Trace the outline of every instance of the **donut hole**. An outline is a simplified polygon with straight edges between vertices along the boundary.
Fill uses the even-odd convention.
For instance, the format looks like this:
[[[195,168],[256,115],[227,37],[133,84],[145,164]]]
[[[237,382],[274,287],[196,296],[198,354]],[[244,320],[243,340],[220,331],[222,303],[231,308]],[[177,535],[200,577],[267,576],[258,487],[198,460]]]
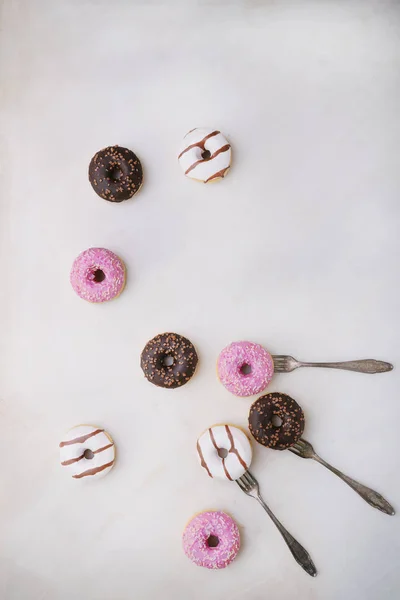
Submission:
[[[101,269],[96,269],[93,273],[93,280],[95,283],[99,283],[103,281],[104,281],[105,277],[106,277],[104,271]]]
[[[118,182],[121,178],[123,174],[121,169],[119,166],[115,166],[108,169],[107,174],[107,178],[115,182]]]
[[[279,428],[282,426],[283,422],[282,418],[277,415],[273,415],[271,420],[273,428]]]
[[[90,460],[92,460],[94,458],[94,454],[91,449],[86,449],[83,454],[85,459]]]
[[[163,366],[168,367],[172,366],[174,363],[175,362],[173,357],[171,355],[167,355],[163,357],[162,362]]]
[[[207,543],[208,547],[213,548],[217,547],[219,544],[219,539],[218,537],[214,535],[210,535],[207,539]]]
[[[228,450],[224,448],[219,448],[218,451],[218,456],[223,459],[227,457],[228,455]]]
[[[201,155],[202,159],[207,160],[211,157],[211,152],[208,150],[204,150]]]
[[[244,375],[248,375],[251,374],[252,370],[251,365],[244,363],[240,368],[240,372]]]

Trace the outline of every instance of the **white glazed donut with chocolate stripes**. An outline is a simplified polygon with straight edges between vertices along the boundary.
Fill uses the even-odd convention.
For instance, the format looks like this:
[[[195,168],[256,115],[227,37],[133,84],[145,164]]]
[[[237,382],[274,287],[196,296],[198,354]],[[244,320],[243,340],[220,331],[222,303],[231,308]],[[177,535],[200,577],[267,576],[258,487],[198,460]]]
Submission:
[[[69,431],[59,445],[61,465],[66,468],[74,479],[91,478],[89,479],[102,477],[108,473],[114,465],[115,457],[115,449],[113,441],[109,434],[102,429],[91,425],[78,425]]]
[[[248,436],[240,429],[230,425],[214,425],[203,433],[197,441],[197,450],[201,465],[207,472],[209,476],[233,481],[239,478],[247,471],[250,466],[252,458],[252,449]]]
[[[213,182],[225,177],[230,168],[231,160],[231,147],[227,139],[217,130],[205,128],[195,128],[187,133],[184,139],[178,158],[180,164],[185,174],[189,177],[206,183]]]

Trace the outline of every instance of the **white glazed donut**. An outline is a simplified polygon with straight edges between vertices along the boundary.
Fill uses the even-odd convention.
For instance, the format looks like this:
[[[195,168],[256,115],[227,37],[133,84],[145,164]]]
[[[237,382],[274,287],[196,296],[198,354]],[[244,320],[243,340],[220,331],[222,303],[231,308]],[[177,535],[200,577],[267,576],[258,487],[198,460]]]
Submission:
[[[109,434],[102,429],[89,425],[78,425],[69,431],[59,445],[61,465],[67,468],[74,479],[80,479],[89,476],[98,478],[102,477],[108,473],[114,465],[115,457],[115,449],[113,441]]]
[[[195,128],[187,133],[184,139],[178,159],[184,173],[189,177],[206,183],[224,178],[230,167],[231,161],[231,146],[225,137],[217,130],[206,128]]]
[[[252,450],[250,442],[245,433],[240,429],[236,427],[228,425],[215,425],[204,432],[197,441],[197,450],[201,465],[207,472],[210,477],[226,479],[233,481],[239,478],[247,471],[250,466],[252,458]]]

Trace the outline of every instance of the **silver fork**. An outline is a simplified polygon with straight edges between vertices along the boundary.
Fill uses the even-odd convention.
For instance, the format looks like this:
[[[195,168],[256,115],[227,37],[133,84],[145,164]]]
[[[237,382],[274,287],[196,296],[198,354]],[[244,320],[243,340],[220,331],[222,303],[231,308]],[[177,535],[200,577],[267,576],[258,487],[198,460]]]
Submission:
[[[390,363],[373,359],[365,359],[353,361],[337,362],[305,362],[299,361],[291,356],[287,355],[273,355],[274,367],[275,372],[288,373],[300,367],[317,367],[339,369],[371,374],[387,372],[393,370],[393,365]]]
[[[327,468],[339,477],[355,491],[370,505],[386,514],[391,515],[395,514],[393,507],[377,492],[363,485],[339,471],[339,470],[329,464],[316,454],[312,445],[304,439],[300,439],[288,449],[301,458],[310,458],[315,460]]]
[[[246,471],[244,475],[235,481],[245,493],[258,501],[268,514],[280,532],[284,539],[297,563],[310,575],[314,577],[317,575],[317,570],[310,556],[300,543],[296,541],[275,516],[264,501],[260,494],[258,482],[249,471]]]

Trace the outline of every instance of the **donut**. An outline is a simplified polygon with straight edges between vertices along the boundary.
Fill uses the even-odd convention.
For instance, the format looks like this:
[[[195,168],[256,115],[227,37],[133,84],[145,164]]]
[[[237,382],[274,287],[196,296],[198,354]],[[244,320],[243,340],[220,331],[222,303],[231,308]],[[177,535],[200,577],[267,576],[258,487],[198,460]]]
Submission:
[[[305,423],[303,411],[296,401],[286,394],[275,392],[264,395],[252,404],[249,414],[249,429],[252,435],[257,442],[267,447],[279,450],[283,450],[288,448],[298,441],[303,432]]]
[[[210,569],[221,569],[226,567],[235,559],[240,548],[240,536],[238,527],[234,520],[224,512],[218,511],[207,511],[195,515],[189,522],[184,530],[182,539],[183,549],[187,557],[198,566],[204,567]]]
[[[111,251],[103,248],[90,248],[83,252],[75,259],[71,270],[70,277],[71,284],[74,290],[79,297],[92,303],[99,303],[108,301],[119,296],[124,289],[126,277],[126,270],[123,261],[115,254]]]
[[[61,465],[67,469],[74,479],[81,479],[87,477],[94,477],[99,478],[104,476],[110,471],[114,464],[115,458],[115,449],[113,441],[109,434],[103,429],[90,425],[78,425],[69,430],[59,445]]]
[[[141,354],[141,367],[146,378],[152,383],[157,386],[167,388],[176,388],[185,384],[190,380],[194,373],[198,362],[198,357],[195,349],[192,343],[186,338],[175,333],[164,333],[156,336],[147,343]]]
[[[206,128],[195,128],[188,132],[184,137],[178,158],[181,167],[185,175],[193,179],[201,181],[205,183],[216,181],[225,177],[230,168],[231,160],[231,146],[225,137],[217,130]]]
[[[115,145],[103,149],[96,153],[92,159],[89,166],[89,180],[95,192],[102,198],[111,202],[119,203],[130,198],[139,191],[143,181],[143,175],[142,166],[139,159],[134,152],[126,148]]]
[[[259,344],[246,341],[241,341],[232,343],[222,350],[218,358],[217,365],[218,377],[225,388],[236,396],[245,397],[259,393],[263,391],[271,381],[274,371],[274,364],[272,356]]]
[[[250,442],[246,434],[240,429],[234,426],[228,425],[216,425],[206,430],[199,438],[197,442],[197,450],[201,466],[205,469],[209,476],[233,481],[242,476],[249,469],[252,459],[252,450]]]

